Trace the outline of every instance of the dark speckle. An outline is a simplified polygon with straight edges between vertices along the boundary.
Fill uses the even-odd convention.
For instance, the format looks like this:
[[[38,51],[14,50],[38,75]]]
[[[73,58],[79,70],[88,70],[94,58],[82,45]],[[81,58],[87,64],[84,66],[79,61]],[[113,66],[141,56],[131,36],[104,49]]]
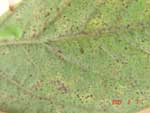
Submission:
[[[83,55],[84,53],[84,49],[82,48],[80,48],[80,51]]]

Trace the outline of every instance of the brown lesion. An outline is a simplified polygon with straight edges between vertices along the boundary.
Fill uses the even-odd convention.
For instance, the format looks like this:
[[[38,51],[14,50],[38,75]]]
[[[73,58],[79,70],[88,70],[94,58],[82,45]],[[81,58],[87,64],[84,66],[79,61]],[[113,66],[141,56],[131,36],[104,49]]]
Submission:
[[[63,93],[67,93],[69,91],[69,87],[67,87],[63,81],[59,80],[51,80],[50,83],[55,86],[57,90]]]
[[[148,109],[144,109],[136,113],[150,113],[150,108],[146,108]]]
[[[9,10],[13,12],[14,10],[15,12],[15,6],[13,5],[9,5]]]
[[[33,84],[32,88],[36,89],[37,90],[43,87],[44,83],[43,84],[43,80],[38,80],[38,82],[37,80],[35,84]]]
[[[5,112],[4,112],[0,111],[0,113],[7,113]]]

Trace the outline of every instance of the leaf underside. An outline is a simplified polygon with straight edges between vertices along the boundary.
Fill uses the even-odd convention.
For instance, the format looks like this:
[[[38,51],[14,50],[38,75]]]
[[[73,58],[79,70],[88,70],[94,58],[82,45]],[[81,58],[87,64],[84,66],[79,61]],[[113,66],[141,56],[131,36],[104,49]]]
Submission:
[[[134,113],[143,108],[150,107],[150,88],[149,84],[150,62],[150,21],[150,2],[147,0],[24,0],[14,11],[10,11],[0,18],[0,109],[9,113]],[[123,102],[121,105],[112,105],[112,100],[119,99]],[[131,105],[127,104],[129,99],[131,100]],[[136,100],[143,100],[137,104]]]

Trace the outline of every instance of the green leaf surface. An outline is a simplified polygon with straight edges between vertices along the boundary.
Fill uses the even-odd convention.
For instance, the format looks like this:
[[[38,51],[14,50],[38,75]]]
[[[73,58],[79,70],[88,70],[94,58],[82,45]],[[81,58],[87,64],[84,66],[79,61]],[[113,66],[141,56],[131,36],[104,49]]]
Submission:
[[[147,0],[24,0],[13,12],[9,12],[0,18],[0,110],[5,111],[8,113],[136,113],[139,109],[150,107],[150,86],[149,82],[150,66],[150,6],[149,8],[150,2]],[[113,105],[111,101],[116,100],[122,100],[121,105]],[[128,100],[132,100],[130,104],[128,104]],[[137,104],[137,99],[140,102]]]

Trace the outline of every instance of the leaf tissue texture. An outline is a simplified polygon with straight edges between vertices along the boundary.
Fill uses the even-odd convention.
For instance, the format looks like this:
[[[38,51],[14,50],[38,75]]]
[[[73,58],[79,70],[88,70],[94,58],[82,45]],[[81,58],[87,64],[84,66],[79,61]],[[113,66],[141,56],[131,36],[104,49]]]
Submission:
[[[25,0],[13,10],[8,12],[0,18],[0,110],[9,113],[135,113],[144,108],[150,107],[150,40],[150,0]],[[115,100],[122,100],[120,105],[112,103]]]

